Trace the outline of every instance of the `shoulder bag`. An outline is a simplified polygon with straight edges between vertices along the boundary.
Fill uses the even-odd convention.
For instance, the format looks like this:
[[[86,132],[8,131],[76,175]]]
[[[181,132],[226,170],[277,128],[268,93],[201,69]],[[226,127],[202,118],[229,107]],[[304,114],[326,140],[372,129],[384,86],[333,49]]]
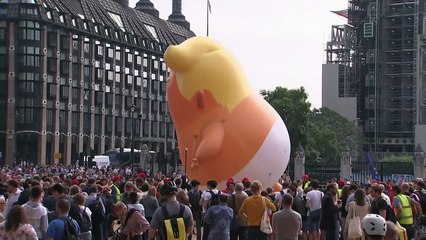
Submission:
[[[262,196],[262,200],[264,209],[264,212],[261,220],[260,227],[260,231],[266,234],[271,234],[272,232],[272,227],[270,221],[270,219],[268,215],[268,209],[267,209],[265,197]]]

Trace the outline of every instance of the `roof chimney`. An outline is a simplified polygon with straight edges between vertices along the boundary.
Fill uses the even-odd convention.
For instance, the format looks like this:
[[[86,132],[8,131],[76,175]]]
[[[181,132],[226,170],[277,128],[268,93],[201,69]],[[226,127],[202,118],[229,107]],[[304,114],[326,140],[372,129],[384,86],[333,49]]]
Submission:
[[[186,20],[184,15],[182,13],[182,0],[173,0],[173,10],[171,15],[169,16],[168,21],[184,27],[185,28],[189,30],[190,28],[190,23]]]
[[[136,4],[135,9],[153,16],[157,18],[159,18],[159,11],[155,8],[153,3],[149,0],[138,0],[140,1]]]

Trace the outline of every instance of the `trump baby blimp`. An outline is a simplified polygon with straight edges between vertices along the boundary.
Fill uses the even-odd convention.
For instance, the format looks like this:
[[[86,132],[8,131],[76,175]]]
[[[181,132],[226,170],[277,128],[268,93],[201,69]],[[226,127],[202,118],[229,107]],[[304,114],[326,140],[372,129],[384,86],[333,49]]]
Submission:
[[[176,46],[169,46],[165,53],[164,59],[171,71],[168,84],[167,94],[170,113],[176,130],[180,156],[186,168],[187,175],[192,179],[198,179],[204,185],[208,179],[214,179],[224,187],[227,178],[240,179],[246,177],[259,180],[266,186],[272,186],[283,173],[288,163],[290,154],[290,140],[285,124],[275,110],[256,92],[249,85],[241,68],[230,52],[215,41],[206,37],[193,37]]]

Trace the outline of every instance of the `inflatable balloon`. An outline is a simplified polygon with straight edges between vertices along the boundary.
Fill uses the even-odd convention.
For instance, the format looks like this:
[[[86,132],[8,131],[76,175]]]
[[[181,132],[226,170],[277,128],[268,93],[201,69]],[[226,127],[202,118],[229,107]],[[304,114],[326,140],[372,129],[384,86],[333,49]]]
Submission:
[[[253,91],[246,80],[241,68],[237,62],[228,51],[212,39],[205,37],[193,37],[176,46],[169,46],[164,57],[166,63],[171,70],[168,85],[167,94],[170,112],[176,130],[180,155],[187,174],[191,179],[197,179],[204,185],[208,179],[215,179],[223,187],[228,178],[239,179],[246,177],[256,180],[260,180],[264,186],[272,186],[280,177],[288,164],[290,152],[290,141],[286,126],[278,114],[257,92]]]
[[[276,182],[276,183],[272,185],[272,188],[274,192],[280,192],[282,189],[283,191],[282,186],[280,183]]]

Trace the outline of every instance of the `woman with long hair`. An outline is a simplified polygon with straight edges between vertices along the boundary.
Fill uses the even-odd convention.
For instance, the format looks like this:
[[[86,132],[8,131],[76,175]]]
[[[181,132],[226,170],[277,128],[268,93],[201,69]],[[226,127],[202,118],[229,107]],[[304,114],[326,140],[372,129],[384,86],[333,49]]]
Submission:
[[[38,239],[35,229],[29,224],[28,225],[28,220],[25,214],[23,207],[18,205],[12,207],[6,218],[5,222],[0,223],[0,239],[7,240],[21,239],[24,240],[34,240]]]
[[[351,219],[355,216],[356,216],[360,217],[361,222],[368,213],[370,208],[370,204],[366,201],[366,197],[365,193],[363,189],[359,189],[355,191],[354,196],[354,201],[351,202],[349,206],[348,213],[346,220],[345,229],[346,237],[347,235],[349,220]],[[364,237],[360,238],[364,240]],[[350,238],[348,237],[348,239],[352,239]]]
[[[148,191],[148,193],[143,199],[142,197],[141,203],[144,207],[145,211],[145,216],[148,221],[151,222],[152,218],[153,215],[156,209],[159,208],[159,203],[156,197],[156,192],[157,194],[156,188],[153,186],[151,186]]]

